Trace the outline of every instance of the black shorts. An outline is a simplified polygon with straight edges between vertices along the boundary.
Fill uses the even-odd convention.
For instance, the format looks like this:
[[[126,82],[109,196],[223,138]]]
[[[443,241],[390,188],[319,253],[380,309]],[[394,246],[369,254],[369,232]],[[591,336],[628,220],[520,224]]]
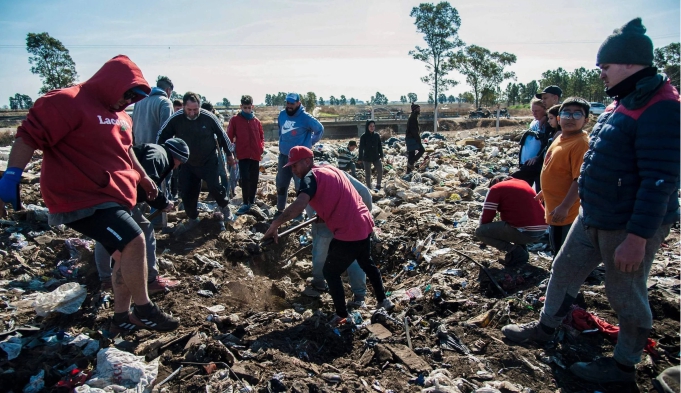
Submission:
[[[90,216],[65,225],[84,235],[93,239],[102,244],[111,256],[117,250],[122,252],[126,245],[139,235],[143,233],[142,230],[132,217],[130,211],[123,207],[119,206],[109,208],[96,210],[94,214]]]

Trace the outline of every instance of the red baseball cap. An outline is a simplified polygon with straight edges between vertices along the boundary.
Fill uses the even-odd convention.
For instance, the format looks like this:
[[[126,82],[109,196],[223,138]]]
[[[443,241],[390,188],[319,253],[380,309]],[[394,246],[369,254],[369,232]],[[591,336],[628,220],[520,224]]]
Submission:
[[[292,165],[301,160],[308,158],[313,158],[313,152],[309,148],[302,146],[296,146],[290,149],[288,157],[289,157],[288,163],[283,167],[288,167]]]

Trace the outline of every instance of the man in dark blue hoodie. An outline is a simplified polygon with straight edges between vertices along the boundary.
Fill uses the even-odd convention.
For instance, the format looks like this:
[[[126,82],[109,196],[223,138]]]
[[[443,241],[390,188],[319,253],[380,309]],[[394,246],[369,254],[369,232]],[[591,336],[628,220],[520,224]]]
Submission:
[[[319,141],[322,137],[324,129],[322,124],[310,114],[306,112],[300,101],[300,95],[296,93],[289,93],[286,97],[286,104],[285,109],[281,111],[278,117],[279,143],[279,148],[280,152],[278,160],[278,169],[276,178],[277,198],[277,211],[275,218],[279,216],[286,206],[287,193],[292,177],[297,189],[300,181],[301,180],[294,176],[290,167],[283,168],[288,162],[288,156],[290,149],[296,146],[303,146],[310,148]]]
[[[605,267],[605,292],[612,308],[616,311],[620,329],[612,357],[602,357],[592,362],[576,362],[569,370],[581,379],[598,383],[621,382],[636,382],[635,365],[639,362],[652,327],[652,315],[648,300],[647,280],[656,252],[669,233],[671,225],[679,219],[678,191],[679,187],[680,101],[678,92],[653,65],[653,46],[639,17],[628,23],[608,37],[598,50],[597,63],[608,94],[614,101],[599,118],[590,136],[589,150],[585,154],[578,182],[581,210],[553,264],[545,301],[539,320],[521,325],[507,325],[501,330],[509,340],[521,343],[531,341],[549,341],[568,313],[584,280],[602,262]],[[569,118],[568,114],[560,113],[561,119]]]

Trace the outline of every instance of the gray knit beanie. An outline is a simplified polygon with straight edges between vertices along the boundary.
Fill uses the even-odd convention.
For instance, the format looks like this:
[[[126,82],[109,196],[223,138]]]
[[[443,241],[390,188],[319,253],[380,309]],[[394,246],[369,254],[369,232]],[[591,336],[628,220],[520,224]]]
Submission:
[[[619,29],[614,30],[612,35],[608,36],[598,50],[597,59],[597,65],[604,64],[635,64],[639,65],[652,66],[653,62],[653,45],[651,39],[645,35],[646,29],[643,25],[641,18],[636,18],[627,23]]]

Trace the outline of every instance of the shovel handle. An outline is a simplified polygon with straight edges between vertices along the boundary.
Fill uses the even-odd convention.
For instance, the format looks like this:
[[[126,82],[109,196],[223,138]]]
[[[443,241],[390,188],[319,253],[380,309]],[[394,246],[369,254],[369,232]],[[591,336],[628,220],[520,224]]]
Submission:
[[[299,224],[280,233],[278,236],[281,237],[288,235],[316,221],[318,217],[316,214],[314,217]],[[274,239],[270,237],[270,238],[265,239],[261,242],[261,246],[271,245],[274,241]]]
[[[155,219],[157,217],[163,213],[163,210],[161,210],[157,209],[157,210],[150,214],[147,218],[147,220],[151,221]]]

